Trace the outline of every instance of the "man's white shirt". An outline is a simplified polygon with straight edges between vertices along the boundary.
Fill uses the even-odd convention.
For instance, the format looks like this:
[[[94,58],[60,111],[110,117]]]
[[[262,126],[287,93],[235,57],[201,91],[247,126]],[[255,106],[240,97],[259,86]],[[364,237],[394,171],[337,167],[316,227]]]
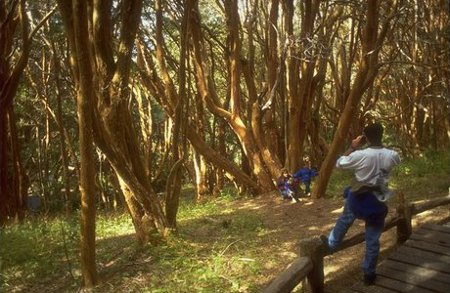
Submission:
[[[355,178],[358,182],[370,185],[375,185],[380,175],[385,177],[387,179],[392,168],[400,163],[400,157],[396,151],[381,147],[369,147],[364,149],[355,151],[346,156],[341,156],[336,163],[336,167],[344,169],[350,169],[355,171]],[[376,196],[381,201],[385,201],[387,200],[386,196]]]

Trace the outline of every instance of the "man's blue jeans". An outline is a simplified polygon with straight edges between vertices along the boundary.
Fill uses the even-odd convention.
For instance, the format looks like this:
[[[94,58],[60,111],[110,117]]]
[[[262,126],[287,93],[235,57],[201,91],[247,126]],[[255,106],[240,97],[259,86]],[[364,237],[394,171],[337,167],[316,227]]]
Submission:
[[[366,247],[364,260],[362,266],[364,274],[370,274],[375,273],[380,247],[379,239],[383,231],[384,224],[375,224],[365,221],[365,237]],[[356,217],[353,212],[349,208],[347,198],[345,201],[344,210],[342,214],[338,219],[334,227],[330,233],[328,239],[328,243],[329,247],[332,251],[336,249],[342,241],[346,233],[353,223],[355,221]]]

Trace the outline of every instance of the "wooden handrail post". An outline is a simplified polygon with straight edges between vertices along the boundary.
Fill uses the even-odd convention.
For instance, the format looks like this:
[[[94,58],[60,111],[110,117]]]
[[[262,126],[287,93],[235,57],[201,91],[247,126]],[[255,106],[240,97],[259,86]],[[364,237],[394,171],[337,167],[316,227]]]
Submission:
[[[300,241],[300,256],[309,257],[313,263],[313,267],[311,271],[307,276],[307,279],[311,287],[311,291],[314,293],[324,293],[324,267],[323,263],[324,253],[322,249],[322,243],[319,238],[315,237],[313,238],[304,239]]]
[[[291,292],[298,284],[304,280],[308,273],[312,270],[313,266],[311,259],[307,257],[300,257],[295,260],[271,282],[269,286],[262,290],[261,293],[282,293]]]
[[[405,199],[403,192],[398,192],[399,204],[397,208],[397,213],[400,218],[400,220],[397,225],[397,243],[403,243],[409,238],[412,233],[412,206]]]

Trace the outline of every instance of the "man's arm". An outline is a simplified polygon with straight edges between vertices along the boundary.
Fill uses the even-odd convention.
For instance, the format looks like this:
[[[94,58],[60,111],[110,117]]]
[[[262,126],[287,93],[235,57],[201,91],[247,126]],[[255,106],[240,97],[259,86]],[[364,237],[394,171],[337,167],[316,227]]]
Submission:
[[[354,151],[358,149],[365,143],[365,139],[363,135],[361,135],[352,140],[352,141],[348,149],[344,152],[343,156],[347,156],[353,152]]]
[[[357,166],[361,164],[362,161],[361,154],[355,155],[357,154],[351,154],[355,151],[359,150],[361,147],[365,142],[364,136],[361,135],[352,140],[352,141],[348,149],[344,152],[342,156],[337,159],[336,166],[337,168],[352,169],[356,168]]]

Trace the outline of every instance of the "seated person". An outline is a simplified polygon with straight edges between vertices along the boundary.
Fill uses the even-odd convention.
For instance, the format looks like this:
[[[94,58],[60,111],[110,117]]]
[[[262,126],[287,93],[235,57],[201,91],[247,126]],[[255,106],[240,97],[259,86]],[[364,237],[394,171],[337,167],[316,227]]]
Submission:
[[[289,199],[293,201],[298,201],[297,196],[298,184],[298,180],[292,177],[286,169],[282,169],[282,175],[278,178],[277,183],[277,187],[283,199]]]
[[[308,157],[305,161],[305,166],[296,172],[292,177],[300,181],[304,184],[305,188],[305,194],[309,196],[311,192],[311,188],[310,187],[312,179],[318,175],[318,173],[316,169],[311,167],[311,163]]]

